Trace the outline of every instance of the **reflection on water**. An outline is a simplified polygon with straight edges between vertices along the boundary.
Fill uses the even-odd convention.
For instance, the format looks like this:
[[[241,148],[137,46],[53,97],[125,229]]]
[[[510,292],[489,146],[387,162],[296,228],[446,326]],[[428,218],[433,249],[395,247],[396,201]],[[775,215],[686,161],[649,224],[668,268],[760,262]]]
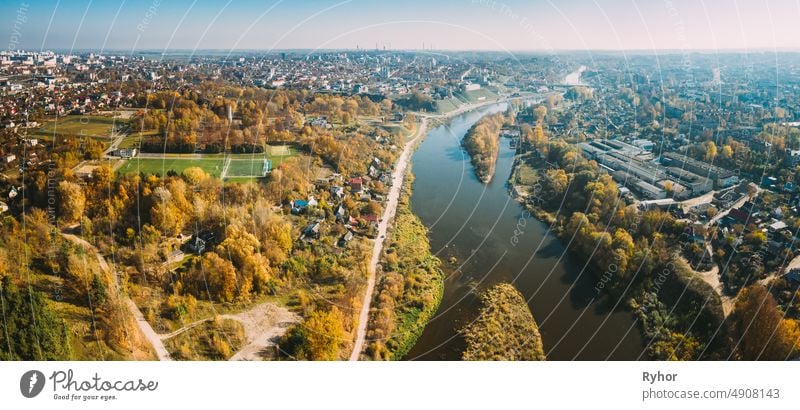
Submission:
[[[594,295],[594,280],[590,272],[583,271],[585,264],[564,253],[564,248],[555,237],[547,233],[547,226],[529,216],[510,195],[506,183],[511,172],[514,154],[507,141],[502,141],[495,176],[490,184],[482,185],[475,176],[469,158],[460,145],[460,141],[470,126],[486,113],[505,110],[506,104],[498,104],[456,117],[448,124],[431,130],[413,157],[413,171],[416,177],[412,199],[412,209],[430,230],[429,235],[433,252],[442,259],[447,277],[443,301],[436,316],[427,326],[417,344],[405,359],[414,360],[458,360],[464,345],[457,331],[476,316],[479,301],[470,290],[476,286],[482,289],[499,282],[512,282],[529,301],[529,305],[540,327],[548,360],[573,360],[635,359],[643,349],[639,330],[629,312],[619,311],[611,313],[607,302],[592,302]],[[454,256],[457,264],[447,262]]]

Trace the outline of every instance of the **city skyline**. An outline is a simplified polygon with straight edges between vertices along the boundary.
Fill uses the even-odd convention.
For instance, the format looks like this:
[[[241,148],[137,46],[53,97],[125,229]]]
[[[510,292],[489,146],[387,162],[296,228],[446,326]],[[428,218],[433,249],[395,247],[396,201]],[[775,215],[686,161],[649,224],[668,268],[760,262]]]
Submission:
[[[736,1],[691,2],[682,0],[653,3],[611,0],[554,2],[550,1],[523,2],[519,1],[451,0],[428,4],[414,0],[402,3],[374,4],[359,0],[287,2],[280,0],[269,2],[242,1],[212,2],[203,0],[168,2],[162,0],[105,2],[81,1],[32,1],[0,5],[8,41],[3,49],[114,50],[129,51],[195,49],[240,50],[330,49],[453,50],[478,50],[548,52],[582,50],[621,51],[625,50],[694,51],[734,50],[745,51],[797,49],[792,39],[800,35],[800,28],[791,22],[800,16],[800,5],[788,0],[740,3]]]

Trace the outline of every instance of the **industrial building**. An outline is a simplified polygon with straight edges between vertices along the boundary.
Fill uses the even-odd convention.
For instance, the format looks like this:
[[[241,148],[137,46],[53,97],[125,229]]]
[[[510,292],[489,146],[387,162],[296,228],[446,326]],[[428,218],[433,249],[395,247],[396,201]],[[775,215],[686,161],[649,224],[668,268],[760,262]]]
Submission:
[[[597,162],[601,168],[607,171],[618,184],[629,189],[641,198],[654,200],[668,198],[680,200],[704,194],[711,191],[714,187],[716,178],[720,178],[720,186],[727,186],[729,176],[724,169],[706,164],[711,167],[711,176],[699,175],[691,170],[696,169],[709,169],[703,168],[693,162],[684,161],[693,167],[682,168],[675,166],[665,166],[657,162],[653,161],[652,146],[639,141],[634,145],[614,140],[594,140],[577,144],[586,158]],[[683,163],[673,160],[666,160],[668,164]],[[678,158],[669,153],[669,158]]]
[[[705,162],[696,160],[681,154],[675,153],[664,153],[662,156],[662,164],[679,168],[708,178],[712,180],[716,188],[724,188],[732,186],[738,183],[739,179],[737,175],[731,171],[722,168]]]

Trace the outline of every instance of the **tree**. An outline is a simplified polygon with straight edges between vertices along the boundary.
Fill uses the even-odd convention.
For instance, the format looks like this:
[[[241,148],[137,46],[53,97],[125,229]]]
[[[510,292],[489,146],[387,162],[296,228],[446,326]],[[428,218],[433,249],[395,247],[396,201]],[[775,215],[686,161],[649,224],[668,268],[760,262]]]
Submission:
[[[733,148],[729,145],[727,144],[722,147],[722,152],[721,154],[723,159],[728,160],[732,159],[733,157]]]
[[[332,307],[328,310],[317,310],[311,313],[305,322],[290,329],[280,343],[281,349],[290,356],[298,360],[338,360],[341,343],[345,337],[342,314],[336,307]]]
[[[533,130],[533,144],[537,147],[546,145],[547,141],[541,124],[536,124]]]
[[[85,211],[86,199],[82,187],[75,183],[67,181],[61,181],[58,186],[59,204],[59,217],[66,223],[70,223],[79,221]]]
[[[237,279],[235,269],[232,263],[228,260],[222,258],[214,252],[206,252],[201,259],[189,272],[186,279],[187,288],[194,292],[195,295],[206,295],[213,300],[225,302],[232,302],[236,295]]]
[[[796,352],[797,339],[790,339],[790,330],[789,323],[784,322],[783,315],[778,309],[775,300],[765,287],[760,285],[754,285],[742,290],[739,295],[735,306],[734,319],[736,331],[740,338],[737,346],[743,358],[747,360],[786,360],[791,358]]]
[[[3,331],[0,331],[0,360],[69,360],[73,357],[69,341],[69,330],[65,322],[49,307],[45,298],[40,292],[33,290],[20,291],[11,283],[10,278],[6,277],[0,283],[0,295],[4,309],[3,324]]]
[[[536,118],[537,124],[541,124],[545,117],[547,113],[547,107],[543,105],[538,105],[534,110],[534,115]]]
[[[712,141],[707,141],[704,143],[705,149],[705,153],[704,157],[705,161],[712,162],[715,158],[717,155],[717,149],[716,144]]]
[[[202,168],[198,167],[188,167],[183,172],[183,176],[190,185],[195,186],[209,178],[209,176]]]

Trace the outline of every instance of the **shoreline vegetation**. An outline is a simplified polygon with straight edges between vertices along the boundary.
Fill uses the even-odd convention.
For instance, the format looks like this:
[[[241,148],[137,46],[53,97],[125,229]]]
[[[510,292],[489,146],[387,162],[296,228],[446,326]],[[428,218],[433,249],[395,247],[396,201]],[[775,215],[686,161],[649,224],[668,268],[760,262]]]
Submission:
[[[482,307],[477,318],[468,325],[461,332],[466,341],[467,346],[462,356],[462,360],[475,361],[493,360],[542,361],[546,359],[541,336],[536,322],[523,296],[512,284],[502,283],[492,287],[480,295]]]
[[[646,353],[650,359],[668,360],[717,359],[727,357],[732,348],[720,300],[713,289],[702,281],[694,280],[675,252],[685,226],[669,214],[658,210],[641,211],[619,199],[619,191],[611,176],[600,171],[596,163],[585,159],[576,147],[561,139],[546,140],[526,134],[522,136],[528,152],[517,155],[509,184],[513,195],[534,217],[547,224],[562,243],[569,243],[569,251],[580,258],[586,258],[596,283],[595,287],[598,297],[616,300],[617,305],[635,314],[646,341]]]
[[[374,360],[400,360],[408,353],[422,333],[427,323],[437,311],[443,297],[444,285],[444,276],[440,268],[441,261],[431,254],[427,229],[412,211],[410,201],[413,190],[414,175],[409,167],[406,174],[394,222],[382,260],[382,270],[370,315],[367,339],[366,356]]]
[[[750,303],[737,303],[732,315],[725,314],[720,297],[713,288],[701,279],[682,258],[679,252],[681,235],[686,231],[686,224],[675,219],[671,214],[658,210],[640,210],[634,205],[627,205],[619,199],[619,191],[611,176],[602,172],[594,161],[587,160],[575,146],[561,139],[545,140],[526,134],[521,138],[528,151],[517,155],[509,184],[512,193],[534,217],[550,225],[552,231],[578,258],[585,258],[596,282],[595,289],[597,296],[632,312],[636,317],[645,340],[646,358],[653,360],[721,360],[732,359],[755,360],[785,360],[797,354],[800,329],[795,321],[781,318],[780,310],[770,308],[761,309]],[[750,293],[761,306],[775,306],[773,298],[757,285]],[[743,318],[755,318],[769,322],[769,326],[756,328],[742,326]],[[748,352],[747,345],[765,346],[764,338],[770,339],[761,355]],[[747,295],[748,288],[739,293]]]
[[[463,139],[462,144],[469,155],[477,177],[482,183],[487,184],[491,181],[495,173],[496,164],[499,152],[499,138],[501,129],[506,121],[506,116],[503,112],[486,115],[482,118],[471,127]]]

